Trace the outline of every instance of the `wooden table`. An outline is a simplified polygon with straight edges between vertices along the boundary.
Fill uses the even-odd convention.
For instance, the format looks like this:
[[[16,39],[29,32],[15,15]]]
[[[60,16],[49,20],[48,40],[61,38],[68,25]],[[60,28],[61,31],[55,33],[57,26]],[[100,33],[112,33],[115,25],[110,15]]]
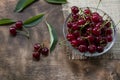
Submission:
[[[9,34],[9,27],[11,26],[0,26],[0,46],[1,44],[0,51],[0,80],[120,80],[120,61],[116,60],[95,60],[85,61],[73,60],[69,60],[65,53],[65,48],[58,45],[57,46],[53,53],[51,54],[47,57],[43,58],[38,62],[32,60],[32,56],[33,44],[40,42],[42,42],[47,46],[49,46],[49,33],[47,28],[43,21],[42,23],[30,29],[29,28],[31,37],[29,41],[26,37],[25,37],[21,35],[17,35],[16,37],[11,37]],[[21,20],[23,21],[30,17],[38,14],[42,12],[47,12],[55,8],[55,10],[48,17],[48,22],[54,26],[59,36],[59,41],[63,40],[62,28],[64,20],[63,15],[61,10],[63,6],[59,5],[49,4],[44,1],[45,0],[40,0],[36,2],[26,9],[21,13],[14,13],[13,11],[18,0],[0,0],[0,18],[9,18],[17,20]]]

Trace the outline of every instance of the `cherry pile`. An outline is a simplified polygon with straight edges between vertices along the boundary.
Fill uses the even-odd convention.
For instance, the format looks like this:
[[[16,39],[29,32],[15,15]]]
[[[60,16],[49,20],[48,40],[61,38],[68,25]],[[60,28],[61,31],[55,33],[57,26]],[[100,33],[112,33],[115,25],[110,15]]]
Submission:
[[[91,12],[93,11],[89,9],[91,8],[87,8],[83,10],[75,6],[74,6],[72,7],[71,8],[71,12],[72,12],[70,17],[67,23],[68,31],[67,35],[66,37],[69,42],[70,42],[73,47],[77,49],[81,52],[83,53],[87,52],[92,53],[98,52],[99,53],[103,52],[106,45],[113,40],[112,34],[111,21],[107,19],[105,20],[103,19],[103,15],[102,17],[98,12]]]
[[[11,26],[9,30],[9,31],[12,36],[16,36],[17,32],[17,30],[21,30],[23,25],[23,22],[22,21],[18,21],[14,24],[16,25]]]
[[[34,46],[34,50],[32,55],[34,60],[38,60],[36,61],[40,60],[40,57],[41,55],[46,57],[47,56],[49,55],[49,49],[48,48],[43,46],[39,43],[36,43]]]

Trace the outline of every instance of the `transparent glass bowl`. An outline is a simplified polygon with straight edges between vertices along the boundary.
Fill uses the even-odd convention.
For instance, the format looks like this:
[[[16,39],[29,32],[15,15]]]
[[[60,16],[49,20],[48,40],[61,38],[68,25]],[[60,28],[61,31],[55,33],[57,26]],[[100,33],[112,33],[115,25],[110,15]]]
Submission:
[[[102,16],[105,14],[106,14],[103,19],[106,20],[107,19],[111,20],[111,24],[112,22],[111,26],[113,33],[112,32],[113,41],[108,43],[104,48],[104,51],[100,53],[96,52],[91,54],[91,53],[88,52],[82,53],[78,50],[71,46],[70,42],[68,41],[67,41],[66,36],[68,32],[67,29],[68,31],[67,23],[71,15],[72,14],[69,14],[64,23],[63,28],[63,33],[64,37],[67,42],[67,44],[65,45],[68,45],[71,49],[72,50],[76,51],[74,52],[83,56],[90,57],[92,57],[99,56],[105,53],[109,50],[110,50],[114,43],[115,43],[116,35],[116,30],[114,22],[109,15],[100,9],[98,9],[97,12]],[[93,12],[95,12],[96,10],[96,8],[90,7],[88,8]],[[89,7],[82,7],[81,9],[83,10]]]

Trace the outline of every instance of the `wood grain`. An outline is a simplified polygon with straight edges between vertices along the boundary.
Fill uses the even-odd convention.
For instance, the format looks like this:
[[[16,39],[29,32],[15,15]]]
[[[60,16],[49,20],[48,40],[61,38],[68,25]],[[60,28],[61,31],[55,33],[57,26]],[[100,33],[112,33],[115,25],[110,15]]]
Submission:
[[[9,27],[11,26],[0,26],[0,46],[1,44],[0,51],[0,80],[119,80],[120,70],[119,65],[120,67],[120,61],[105,60],[85,61],[80,61],[78,60],[72,61],[68,59],[65,53],[65,48],[58,45],[57,46],[54,52],[47,57],[42,57],[40,61],[38,62],[32,60],[32,56],[33,44],[36,43],[40,42],[44,42],[46,46],[49,46],[49,33],[47,28],[43,21],[42,23],[31,29],[29,29],[31,37],[29,41],[26,37],[25,37],[21,35],[17,35],[16,37],[11,37],[9,34]],[[0,18],[11,18],[17,20],[23,20],[23,21],[30,17],[39,14],[37,13],[45,12],[47,13],[54,8],[55,9],[48,17],[48,22],[52,24],[55,28],[59,37],[59,41],[63,40],[62,27],[64,20],[63,15],[61,9],[62,9],[61,5],[47,4],[44,0],[40,0],[36,2],[29,7],[25,9],[22,13],[14,13],[13,11],[18,0],[0,0],[0,8],[1,6],[0,13]]]

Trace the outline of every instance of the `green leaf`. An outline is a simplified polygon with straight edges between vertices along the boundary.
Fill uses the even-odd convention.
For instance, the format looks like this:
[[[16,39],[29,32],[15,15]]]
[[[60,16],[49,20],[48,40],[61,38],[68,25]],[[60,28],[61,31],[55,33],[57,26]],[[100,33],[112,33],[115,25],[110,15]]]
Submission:
[[[49,3],[53,3],[58,4],[63,4],[67,3],[67,0],[45,0]]]
[[[56,31],[50,24],[49,25],[47,21],[46,24],[49,30],[50,36],[50,52],[52,52],[55,48],[58,41],[58,37],[57,36]]]
[[[5,19],[0,19],[0,25],[5,25],[14,23],[17,22],[11,19],[3,18]]]
[[[36,16],[34,16],[30,18],[25,21],[24,22],[24,27],[26,28],[30,28],[36,25],[40,22],[41,22],[44,16],[44,14],[40,14]]]
[[[34,2],[38,0],[19,0],[14,11],[16,12],[20,12],[25,8]]]

